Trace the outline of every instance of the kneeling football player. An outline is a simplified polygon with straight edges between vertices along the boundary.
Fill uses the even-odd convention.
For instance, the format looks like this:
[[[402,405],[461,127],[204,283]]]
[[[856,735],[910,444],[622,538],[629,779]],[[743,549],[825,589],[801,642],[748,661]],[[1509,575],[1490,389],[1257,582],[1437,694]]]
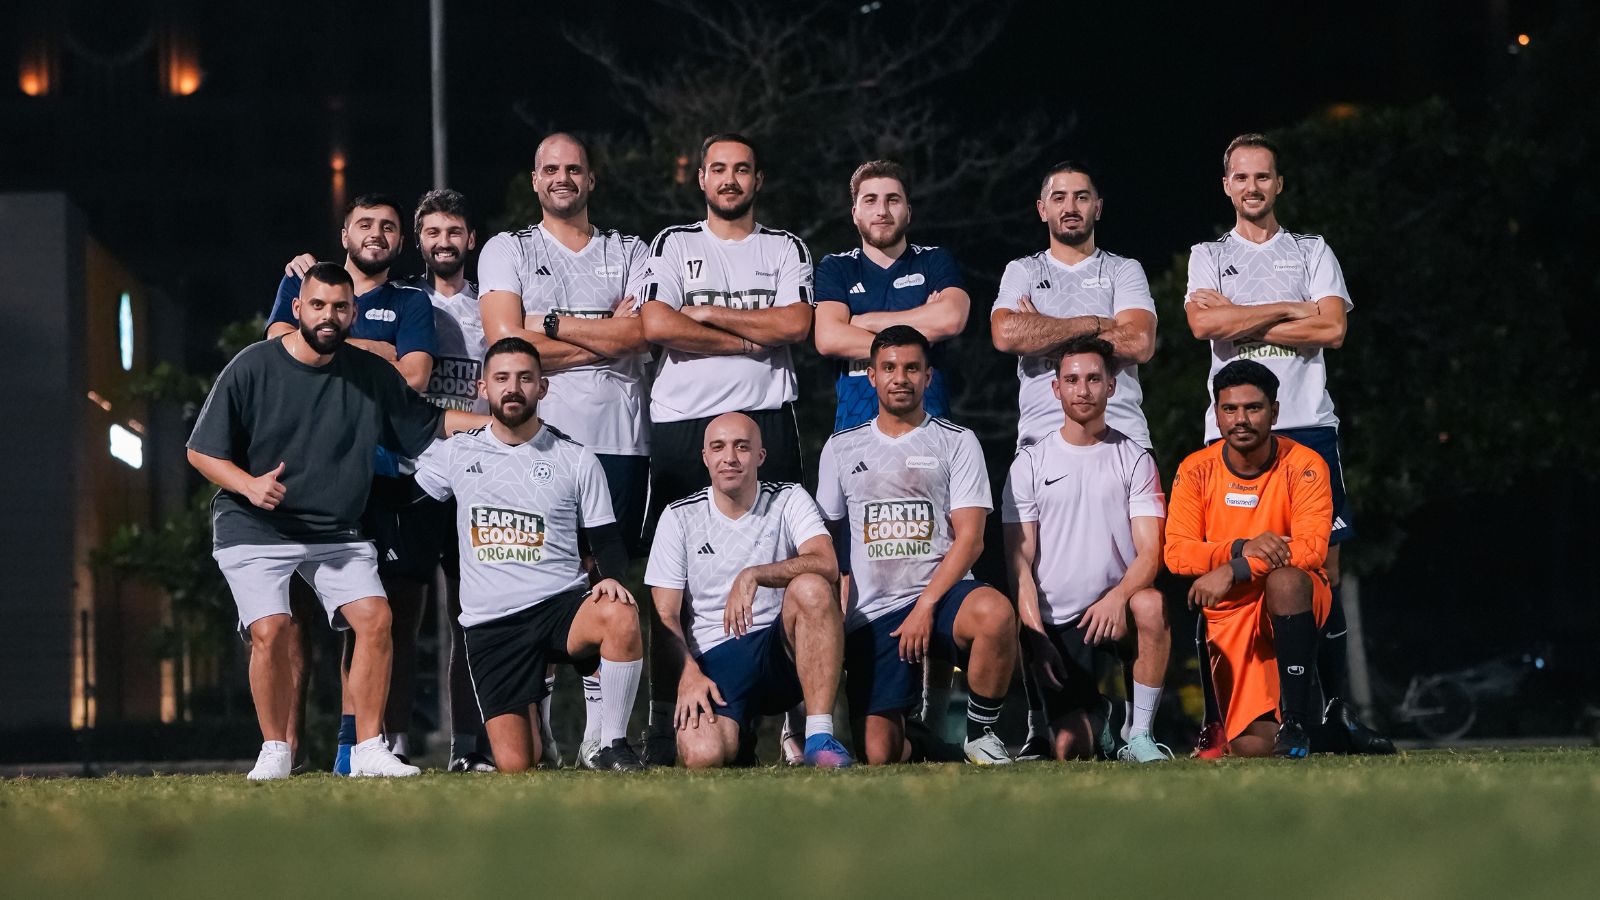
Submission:
[[[843,635],[842,614],[835,590],[839,570],[831,539],[812,498],[797,484],[759,481],[758,470],[765,455],[757,423],[738,412],[717,416],[706,427],[702,454],[712,484],[665,508],[655,532],[645,579],[682,668],[675,713],[678,758],[689,768],[719,767],[734,762],[739,753],[741,729],[754,727],[756,717],[784,712],[803,699],[805,709],[804,763],[819,767],[849,767],[852,757],[834,737],[832,716],[841,669]]]
[[[928,340],[910,326],[892,326],[879,332],[871,344],[868,377],[878,397],[878,413],[871,421],[834,433],[822,450],[817,500],[841,544],[847,530],[851,576],[846,620],[845,663],[852,720],[862,724],[855,730],[869,765],[905,761],[912,750],[905,737],[906,712],[922,699],[922,662],[930,655],[954,661],[965,670],[969,691],[965,757],[975,764],[1005,764],[1013,761],[994,729],[1017,658],[1016,615],[1005,595],[972,577],[970,570],[982,550],[985,519],[992,506],[989,481],[978,439],[971,431],[925,412],[922,399],[931,379]]]
[[[1152,453],[1106,422],[1107,403],[1117,386],[1112,344],[1089,335],[1072,338],[1063,347],[1052,388],[1066,416],[1063,426],[1017,452],[1001,499],[1008,561],[1015,587],[1031,682],[1042,696],[1050,728],[1052,756],[1057,759],[1089,758],[1110,735],[1101,736],[1107,711],[1098,689],[1094,661],[1097,650],[1117,650],[1130,670],[1132,708],[1118,757],[1147,764],[1170,757],[1151,735],[1170,651],[1170,634],[1163,597],[1152,585],[1161,567],[1165,500]]]
[[[539,420],[536,406],[548,388],[537,349],[519,337],[497,340],[486,352],[481,387],[494,421],[447,444],[446,450],[419,461],[417,483],[434,499],[456,498],[461,567],[461,616],[469,671],[497,768],[502,772],[521,772],[540,758],[539,703],[547,699],[546,673],[549,663],[569,663],[586,675],[598,670],[602,688],[602,745],[593,768],[629,771],[644,768],[624,735],[640,681],[642,640],[634,598],[616,580],[626,569],[627,559],[620,528],[616,525],[603,469],[594,454]],[[591,589],[578,552],[580,527],[597,562],[601,579]]]
[[[1167,527],[1166,562],[1175,574],[1197,576],[1189,592],[1190,604],[1204,610],[1214,689],[1223,714],[1224,738],[1232,755],[1304,758],[1311,752],[1307,724],[1312,721],[1318,628],[1329,612],[1331,594],[1324,568],[1332,522],[1332,497],[1328,467],[1319,454],[1271,430],[1278,414],[1278,378],[1261,363],[1238,359],[1222,368],[1213,379],[1214,414],[1222,439],[1184,459],[1174,480]]]

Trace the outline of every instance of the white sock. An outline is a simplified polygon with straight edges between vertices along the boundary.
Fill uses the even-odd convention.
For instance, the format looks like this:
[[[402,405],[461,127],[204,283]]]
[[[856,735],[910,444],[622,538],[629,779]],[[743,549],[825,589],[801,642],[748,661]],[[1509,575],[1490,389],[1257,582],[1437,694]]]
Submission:
[[[548,674],[545,680],[545,697],[540,702],[540,710],[542,734],[548,735],[553,739],[553,731],[551,727],[551,717],[556,679],[555,674]]]
[[[452,760],[461,758],[470,753],[478,752],[478,743],[476,734],[451,734],[450,756]]]
[[[676,708],[674,701],[651,700],[649,704],[648,727],[652,734],[671,734],[674,728],[673,724]],[[604,691],[602,687],[602,701],[604,697]]]
[[[586,717],[583,742],[599,742],[601,734],[602,700],[600,677],[596,674],[582,677],[582,682],[585,705]]]
[[[805,716],[804,734],[807,740],[817,734],[832,736],[833,732],[833,718],[831,714]]]
[[[402,732],[397,733],[386,733],[383,735],[385,744],[390,748],[391,752],[397,755],[407,755],[407,735]]]
[[[1158,707],[1163,689],[1162,687],[1151,687],[1134,681],[1134,695],[1129,733],[1148,732],[1152,730],[1153,720]]]
[[[625,738],[629,717],[637,694],[643,667],[643,659],[624,662],[618,662],[602,659],[599,670],[601,686],[601,746],[609,746],[617,740]]]

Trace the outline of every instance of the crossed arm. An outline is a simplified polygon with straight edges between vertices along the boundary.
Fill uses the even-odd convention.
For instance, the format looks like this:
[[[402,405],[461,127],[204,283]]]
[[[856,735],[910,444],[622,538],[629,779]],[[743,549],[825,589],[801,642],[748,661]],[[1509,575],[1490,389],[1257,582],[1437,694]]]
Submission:
[[[1053,353],[1069,340],[1087,334],[1095,334],[1111,343],[1119,361],[1130,364],[1146,363],[1154,354],[1156,317],[1144,309],[1126,309],[1112,317],[1092,316],[1055,317],[1040,313],[1025,296],[1019,301],[1019,310],[998,309],[991,314],[991,330],[995,349],[1020,356],[1041,356]]]
[[[958,336],[965,328],[970,310],[970,296],[961,288],[947,288],[929,297],[924,304],[909,310],[870,312],[852,316],[846,303],[839,301],[818,302],[815,315],[815,346],[819,353],[828,357],[851,360],[869,358],[872,341],[878,332],[893,325],[906,325],[915,328],[934,344]]]
[[[676,310],[662,301],[646,301],[640,311],[644,335],[649,342],[671,349],[704,355],[738,355],[751,352],[760,347],[776,347],[803,341],[811,329],[812,310],[809,304],[801,302],[782,307],[754,310],[740,310],[712,305],[687,306]]]
[[[1219,291],[1201,288],[1190,295],[1185,305],[1186,318],[1195,337],[1202,340],[1227,340],[1254,339],[1278,345],[1304,349],[1322,348],[1335,349],[1341,346],[1347,330],[1347,320],[1343,298],[1336,296],[1321,297],[1313,304],[1300,301],[1288,301],[1251,305],[1237,305]]]
[[[486,341],[491,344],[506,337],[519,337],[532,343],[539,352],[545,371],[553,372],[641,353],[648,347],[635,299],[627,296],[621,300],[611,318],[593,319],[573,316],[561,318],[557,338],[550,338],[541,330],[527,328],[520,296],[510,291],[490,291],[479,300]]]

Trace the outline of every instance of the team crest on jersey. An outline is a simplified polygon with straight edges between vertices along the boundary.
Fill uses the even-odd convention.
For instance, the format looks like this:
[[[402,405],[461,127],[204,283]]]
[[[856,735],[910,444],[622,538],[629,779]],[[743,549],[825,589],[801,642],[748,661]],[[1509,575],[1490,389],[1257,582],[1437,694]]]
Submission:
[[[554,478],[554,466],[547,460],[538,460],[533,465],[530,471],[530,481],[537,485],[546,485]]]
[[[934,513],[932,502],[926,499],[906,499],[868,502],[863,507],[862,536],[867,559],[874,560],[929,557],[933,555]]]
[[[545,519],[542,514],[510,508],[474,505],[469,511],[470,546],[476,560],[485,563],[537,563],[542,559],[545,536]]]

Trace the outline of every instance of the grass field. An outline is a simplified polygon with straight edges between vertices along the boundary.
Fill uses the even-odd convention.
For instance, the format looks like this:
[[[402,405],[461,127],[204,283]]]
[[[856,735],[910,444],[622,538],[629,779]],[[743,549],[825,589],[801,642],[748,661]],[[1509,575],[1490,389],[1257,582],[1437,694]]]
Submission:
[[[709,896],[1179,897],[1253,894],[1266,897],[1595,897],[1600,880],[1600,750],[1566,750],[1416,752],[1389,759],[1317,758],[1307,762],[1186,760],[1144,768],[1108,763],[1020,765],[998,770],[953,765],[827,772],[765,770],[706,774],[664,771],[629,777],[568,772],[507,776],[430,775],[402,781],[351,781],[315,774],[254,786],[238,775],[0,781],[0,897],[19,898],[120,896],[162,898],[328,897],[604,897]]]

